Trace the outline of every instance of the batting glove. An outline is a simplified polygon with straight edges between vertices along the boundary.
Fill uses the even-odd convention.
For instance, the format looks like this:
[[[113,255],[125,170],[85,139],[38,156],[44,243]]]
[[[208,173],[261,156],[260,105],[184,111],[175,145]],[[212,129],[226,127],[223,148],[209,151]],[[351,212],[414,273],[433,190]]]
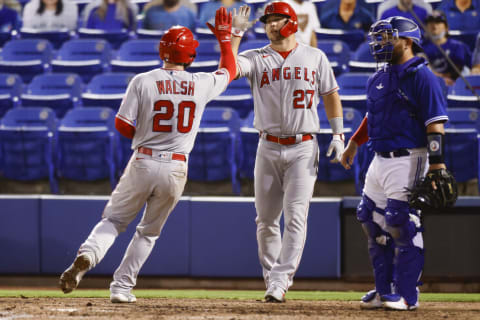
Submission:
[[[335,155],[333,159],[329,162],[334,163],[336,163],[341,161],[342,156],[344,149],[344,135],[342,134],[334,134],[330,143],[329,147],[327,151],[326,156],[329,157],[331,156],[333,151],[335,151]]]
[[[247,5],[245,5],[240,7],[238,13],[237,12],[236,8],[233,9],[232,32],[233,36],[241,37],[243,36],[245,31],[246,31],[250,28],[255,24],[257,20],[249,21],[250,12],[251,8]]]
[[[232,12],[228,13],[225,7],[221,7],[216,11],[215,22],[215,26],[212,26],[210,23],[206,23],[209,28],[216,37],[220,43],[229,42],[231,41],[232,17]]]

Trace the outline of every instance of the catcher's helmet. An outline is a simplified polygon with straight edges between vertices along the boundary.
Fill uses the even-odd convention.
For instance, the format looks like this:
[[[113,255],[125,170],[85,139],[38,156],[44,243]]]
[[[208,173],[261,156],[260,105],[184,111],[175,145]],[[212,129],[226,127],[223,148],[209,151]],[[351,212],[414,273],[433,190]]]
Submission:
[[[180,26],[172,26],[162,37],[159,44],[159,54],[161,59],[167,62],[172,63],[190,65],[194,60],[196,56],[196,52],[195,50],[199,45],[198,41],[195,40],[192,32],[188,28]]]
[[[372,25],[368,34],[369,38],[370,51],[377,61],[382,62],[386,62],[391,61],[394,45],[393,41],[399,38],[409,38],[413,40],[412,48],[414,53],[423,51],[420,45],[421,34],[418,25],[410,19],[399,16],[394,16],[376,22]]]
[[[280,33],[283,37],[287,37],[297,32],[298,28],[298,21],[297,16],[295,12],[291,6],[285,2],[275,1],[270,3],[266,6],[264,11],[264,15],[259,18],[261,22],[265,23],[268,16],[273,14],[277,14],[285,16],[289,18],[286,24],[280,29]]]

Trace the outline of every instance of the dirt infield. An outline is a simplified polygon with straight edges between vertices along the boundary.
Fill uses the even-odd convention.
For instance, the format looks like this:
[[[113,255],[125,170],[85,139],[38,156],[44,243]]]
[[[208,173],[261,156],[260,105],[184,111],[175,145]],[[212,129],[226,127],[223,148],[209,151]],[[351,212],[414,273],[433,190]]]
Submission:
[[[406,319],[418,319],[427,320],[431,319],[474,320],[480,319],[480,303],[452,303],[426,302],[422,303],[420,309],[413,311],[386,311],[382,310],[370,311],[360,310],[358,302],[346,301],[308,301],[290,300],[283,304],[268,304],[261,301],[249,300],[217,300],[195,299],[140,299],[134,304],[113,304],[107,299],[89,298],[0,298],[0,320],[19,319],[133,319],[137,320],[150,319],[175,320],[193,319],[204,320],[252,320],[323,319],[360,319],[364,320],[383,319],[395,320]]]

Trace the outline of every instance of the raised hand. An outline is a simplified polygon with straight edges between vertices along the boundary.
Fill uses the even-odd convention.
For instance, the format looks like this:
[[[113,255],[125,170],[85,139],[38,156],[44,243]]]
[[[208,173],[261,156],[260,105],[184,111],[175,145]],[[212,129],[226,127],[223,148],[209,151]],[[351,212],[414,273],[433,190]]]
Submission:
[[[236,8],[233,9],[232,32],[234,36],[238,36],[239,37],[243,36],[244,32],[248,30],[250,28],[255,24],[257,20],[249,21],[250,12],[251,8],[247,5],[243,5],[245,6],[240,7],[238,13],[237,12]]]
[[[207,22],[206,24],[215,35],[219,42],[231,42],[232,18],[232,12],[228,13],[225,7],[221,7],[216,11],[215,20],[215,26],[213,26]]]

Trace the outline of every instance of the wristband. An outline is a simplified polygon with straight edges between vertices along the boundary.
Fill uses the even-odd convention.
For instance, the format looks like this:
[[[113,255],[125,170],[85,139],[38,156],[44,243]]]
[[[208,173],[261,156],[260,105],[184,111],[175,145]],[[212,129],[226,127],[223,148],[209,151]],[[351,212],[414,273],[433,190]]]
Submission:
[[[232,27],[232,35],[238,37],[242,37],[244,35],[244,31],[241,30],[241,29],[234,27]]]
[[[343,134],[344,129],[343,126],[343,117],[335,117],[327,120],[329,121],[333,134]]]
[[[429,158],[429,164],[435,164],[444,163],[444,135],[441,133],[436,132],[432,132],[427,134],[427,138],[428,144],[427,146]]]

